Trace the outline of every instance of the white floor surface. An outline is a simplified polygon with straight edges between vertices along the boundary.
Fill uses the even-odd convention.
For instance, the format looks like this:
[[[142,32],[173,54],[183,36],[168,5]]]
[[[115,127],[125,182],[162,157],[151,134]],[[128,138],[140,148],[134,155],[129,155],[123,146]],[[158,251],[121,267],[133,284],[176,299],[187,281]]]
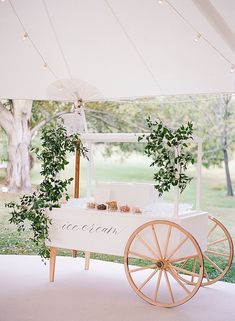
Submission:
[[[155,307],[141,300],[131,288],[126,278],[123,265],[119,264],[92,260],[89,272],[83,270],[84,260],[80,258],[62,257],[57,258],[55,283],[48,283],[48,265],[44,266],[39,257],[33,256],[10,256],[0,255],[0,321],[118,321],[125,321],[129,320],[138,321],[211,321],[220,321],[235,320],[235,284],[220,282],[206,288],[200,288],[194,297],[185,304],[174,308],[163,308]]]

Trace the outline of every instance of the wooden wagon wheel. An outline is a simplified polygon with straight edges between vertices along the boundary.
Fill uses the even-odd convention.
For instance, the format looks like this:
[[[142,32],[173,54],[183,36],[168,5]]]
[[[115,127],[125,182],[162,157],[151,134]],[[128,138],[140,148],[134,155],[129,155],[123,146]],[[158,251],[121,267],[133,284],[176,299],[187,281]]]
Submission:
[[[204,286],[210,285],[222,279],[229,269],[232,263],[233,259],[234,250],[233,243],[232,239],[229,233],[225,227],[220,221],[210,215],[208,218],[209,226],[208,232],[207,247],[203,254],[204,264],[204,277],[201,285]],[[180,266],[186,269],[191,268],[194,272],[197,267],[198,263],[198,257],[195,256],[190,258],[185,259],[180,262],[178,262]],[[179,277],[189,284],[195,284],[195,279],[192,275],[191,279],[185,279],[183,275]]]
[[[209,229],[207,247],[206,251],[203,253],[204,261],[204,272],[205,278],[202,283],[203,286],[209,285],[214,283],[222,279],[229,269],[232,263],[234,251],[232,238],[228,231],[225,227],[220,221],[213,217],[209,215]]]
[[[124,265],[128,281],[136,293],[144,300],[154,305],[164,307],[172,307],[177,306],[186,302],[193,297],[200,287],[203,276],[203,272],[204,266],[202,252],[197,242],[193,236],[176,223],[169,221],[159,220],[155,220],[142,225],[134,231],[127,243],[124,254]],[[196,270],[185,269],[179,266],[178,262],[183,257],[192,257],[196,256],[199,260],[199,264]],[[189,284],[185,281],[193,276],[195,279],[195,283]],[[181,280],[181,274],[185,275]]]

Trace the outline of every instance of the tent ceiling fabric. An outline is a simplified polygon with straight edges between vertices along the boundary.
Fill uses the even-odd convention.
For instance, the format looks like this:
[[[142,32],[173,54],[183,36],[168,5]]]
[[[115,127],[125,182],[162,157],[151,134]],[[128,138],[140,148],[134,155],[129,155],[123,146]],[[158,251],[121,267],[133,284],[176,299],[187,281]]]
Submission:
[[[74,100],[74,91],[85,100],[116,99],[164,95],[229,92],[235,92],[235,72],[230,72],[231,65],[235,64],[235,0],[163,0],[161,5],[158,0],[45,0],[6,0],[0,3],[0,41],[1,45],[0,58],[0,97],[13,99]],[[204,40],[206,39],[224,55],[225,59]],[[203,37],[198,42],[194,41],[197,30]],[[26,30],[30,38],[23,41],[22,36]],[[48,64],[47,70],[43,70],[43,60]],[[182,17],[173,10],[171,5],[179,11]],[[16,13],[22,22],[23,28],[17,18]],[[32,40],[39,53],[34,48],[30,39]],[[195,30],[189,27],[188,20]]]

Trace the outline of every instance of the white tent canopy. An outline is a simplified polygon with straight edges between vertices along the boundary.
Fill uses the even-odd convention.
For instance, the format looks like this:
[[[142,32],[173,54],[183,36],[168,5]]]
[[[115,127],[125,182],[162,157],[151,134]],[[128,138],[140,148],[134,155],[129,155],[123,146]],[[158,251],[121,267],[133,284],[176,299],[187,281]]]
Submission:
[[[1,0],[0,5],[0,41],[1,45],[0,58],[0,98],[23,99],[34,99],[73,100],[77,95],[85,100],[116,99],[164,95],[229,92],[235,92],[235,70],[233,73],[235,62],[235,0],[72,0]]]

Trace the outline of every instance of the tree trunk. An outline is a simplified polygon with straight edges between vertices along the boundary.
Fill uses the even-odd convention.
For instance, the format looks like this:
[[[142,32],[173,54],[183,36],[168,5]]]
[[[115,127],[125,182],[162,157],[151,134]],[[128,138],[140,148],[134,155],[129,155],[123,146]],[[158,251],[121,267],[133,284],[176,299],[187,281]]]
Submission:
[[[31,190],[30,175],[30,158],[29,151],[31,140],[31,134],[29,126],[30,116],[31,118],[32,101],[27,100],[15,100],[13,103],[13,108],[12,115],[13,117],[12,122],[11,131],[7,133],[8,137],[8,161],[7,176],[8,190],[13,192],[20,191],[27,192]]]
[[[6,133],[8,140],[8,160],[7,175],[6,179],[8,190],[14,192],[27,192],[31,190],[30,175],[30,170],[33,165],[33,158],[29,152],[32,139],[39,129],[49,122],[53,119],[67,112],[59,112],[55,113],[46,119],[37,124],[34,128],[30,129],[29,125],[31,116],[32,106],[32,100],[14,100],[9,111],[0,100],[0,125]]]
[[[224,161],[226,177],[227,191],[227,196],[234,196],[233,192],[233,188],[230,173],[229,166],[228,147],[229,130],[228,127],[229,122],[229,118],[231,115],[229,111],[229,103],[231,99],[231,95],[225,95],[227,96],[223,96],[221,106],[222,107],[224,124],[222,134],[221,141],[222,149],[224,157]]]
[[[224,160],[225,168],[226,177],[227,191],[227,196],[234,196],[232,183],[230,173],[229,166],[229,162],[227,149],[223,149]]]

